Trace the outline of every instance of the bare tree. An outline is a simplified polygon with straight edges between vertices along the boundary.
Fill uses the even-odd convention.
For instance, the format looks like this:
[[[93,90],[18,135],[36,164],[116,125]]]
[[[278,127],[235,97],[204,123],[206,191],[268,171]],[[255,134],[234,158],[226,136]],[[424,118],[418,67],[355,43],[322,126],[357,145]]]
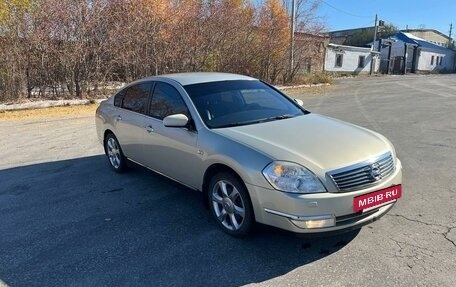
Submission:
[[[288,53],[289,21],[285,7],[280,0],[267,0],[255,3],[248,0],[19,0],[0,1],[0,100],[17,100],[23,97],[57,98],[68,97],[80,98],[94,95],[110,81],[129,81],[146,76],[174,72],[199,71],[221,71],[247,74],[273,82],[287,79],[286,58]],[[299,31],[315,31],[319,29],[318,22],[313,18],[317,1],[298,0]],[[302,59],[298,57],[296,71],[302,64]],[[304,45],[297,49],[305,50]]]

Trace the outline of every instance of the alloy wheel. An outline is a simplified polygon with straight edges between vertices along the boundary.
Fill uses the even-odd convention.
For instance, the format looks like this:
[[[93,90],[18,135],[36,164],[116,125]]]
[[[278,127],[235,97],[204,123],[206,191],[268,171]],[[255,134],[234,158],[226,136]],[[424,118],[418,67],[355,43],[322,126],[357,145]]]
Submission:
[[[234,231],[239,230],[244,222],[245,216],[245,204],[243,200],[241,195],[237,189],[233,184],[226,180],[219,180],[214,186],[211,193],[212,204],[216,217],[223,226],[229,230]]]
[[[107,151],[110,163],[115,169],[119,169],[119,168],[121,164],[121,153],[120,148],[117,142],[114,138],[110,137],[107,141]]]

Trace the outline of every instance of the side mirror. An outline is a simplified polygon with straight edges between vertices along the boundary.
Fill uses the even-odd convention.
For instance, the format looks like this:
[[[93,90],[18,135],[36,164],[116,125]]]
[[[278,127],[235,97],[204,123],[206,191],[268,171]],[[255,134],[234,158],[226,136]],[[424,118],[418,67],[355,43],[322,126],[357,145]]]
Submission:
[[[182,114],[174,114],[168,116],[163,119],[163,123],[165,127],[186,127],[189,121],[188,117],[186,115]]]
[[[300,99],[294,99],[294,100],[299,106],[303,107],[304,106],[304,102]]]

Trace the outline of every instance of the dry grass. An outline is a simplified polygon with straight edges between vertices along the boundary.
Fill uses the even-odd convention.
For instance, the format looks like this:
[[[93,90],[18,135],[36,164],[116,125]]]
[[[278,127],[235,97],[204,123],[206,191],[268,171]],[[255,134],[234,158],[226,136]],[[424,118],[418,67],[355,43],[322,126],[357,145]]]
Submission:
[[[303,96],[324,94],[327,91],[333,88],[333,86],[329,85],[325,85],[321,86],[316,86],[297,88],[292,88],[282,91],[286,94],[291,97],[303,97]]]
[[[28,120],[44,119],[53,118],[73,118],[91,116],[95,114],[95,111],[99,104],[92,104],[90,105],[81,105],[69,106],[55,107],[36,109],[19,110],[11,111],[0,111],[0,121]]]

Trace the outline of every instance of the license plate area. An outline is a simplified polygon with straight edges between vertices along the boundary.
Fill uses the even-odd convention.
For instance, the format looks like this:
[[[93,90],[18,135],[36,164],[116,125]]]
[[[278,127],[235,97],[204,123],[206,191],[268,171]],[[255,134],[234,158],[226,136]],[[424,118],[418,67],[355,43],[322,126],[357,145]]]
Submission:
[[[397,199],[401,197],[402,193],[402,185],[398,185],[390,187],[381,190],[375,191],[370,193],[355,197],[353,203],[353,212],[363,211],[367,211],[373,208],[378,207],[385,204],[396,201]]]

